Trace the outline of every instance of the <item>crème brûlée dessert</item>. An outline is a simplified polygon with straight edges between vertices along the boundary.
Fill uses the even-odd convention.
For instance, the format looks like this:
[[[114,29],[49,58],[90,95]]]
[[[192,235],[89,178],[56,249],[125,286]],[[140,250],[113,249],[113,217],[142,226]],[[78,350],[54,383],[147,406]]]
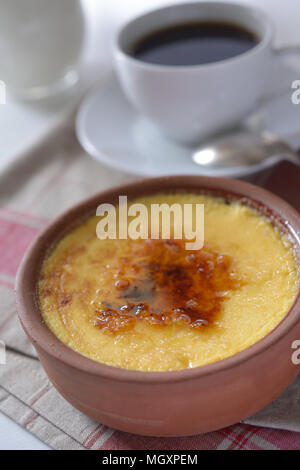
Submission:
[[[150,208],[152,204],[204,204],[204,247],[196,250],[187,250],[185,239],[112,239],[100,240],[95,232],[100,217],[92,216],[60,240],[43,262],[38,287],[38,298],[43,319],[55,336],[72,349],[95,361],[122,368],[144,371],[168,371],[203,366],[229,357],[256,343],[273,330],[286,316],[294,301],[298,288],[298,274],[293,248],[288,238],[265,217],[253,209],[236,201],[229,203],[220,198],[202,194],[178,192],[173,194],[159,194],[136,199],[129,203],[142,203]]]

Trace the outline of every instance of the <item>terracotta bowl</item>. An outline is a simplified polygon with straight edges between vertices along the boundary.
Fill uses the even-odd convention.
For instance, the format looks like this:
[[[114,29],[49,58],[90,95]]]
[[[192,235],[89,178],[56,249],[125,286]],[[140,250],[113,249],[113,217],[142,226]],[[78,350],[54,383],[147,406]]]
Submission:
[[[74,406],[90,417],[108,426],[132,433],[156,436],[178,436],[203,433],[225,427],[246,418],[266,406],[282,393],[297,375],[300,367],[293,364],[291,358],[293,351],[291,344],[300,338],[300,297],[299,293],[288,314],[276,329],[252,346],[233,356],[210,365],[178,371],[158,372],[140,372],[113,367],[93,361],[68,348],[54,336],[43,322],[37,300],[37,284],[42,261],[58,240],[88,216],[94,214],[98,205],[104,202],[117,203],[119,195],[126,195],[130,198],[162,192],[180,190],[203,192],[233,200],[237,199],[255,208],[272,219],[274,224],[289,235],[294,245],[297,262],[300,266],[300,215],[286,203],[269,192],[242,181],[194,176],[175,176],[143,180],[102,192],[75,206],[55,220],[40,234],[26,254],[18,273],[16,286],[17,310],[24,329],[35,348],[48,377],[60,393]]]

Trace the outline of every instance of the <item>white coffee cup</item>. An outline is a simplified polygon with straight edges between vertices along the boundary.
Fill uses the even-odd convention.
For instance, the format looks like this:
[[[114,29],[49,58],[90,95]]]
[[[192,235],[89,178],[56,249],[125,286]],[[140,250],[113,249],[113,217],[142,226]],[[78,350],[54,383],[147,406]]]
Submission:
[[[265,93],[271,68],[273,32],[273,25],[266,15],[257,8],[232,3],[218,2],[200,2],[177,4],[154,10],[140,16],[130,21],[121,28],[116,38],[114,52],[117,73],[124,93],[135,108],[157,125],[168,135],[177,140],[189,143],[194,143],[207,136],[230,127],[240,121],[254,108]],[[249,51],[232,58],[207,64],[188,66],[165,66],[147,63],[130,55],[131,47],[140,39],[150,33],[172,25],[198,21],[211,21],[209,20],[240,25],[253,32],[261,40]]]

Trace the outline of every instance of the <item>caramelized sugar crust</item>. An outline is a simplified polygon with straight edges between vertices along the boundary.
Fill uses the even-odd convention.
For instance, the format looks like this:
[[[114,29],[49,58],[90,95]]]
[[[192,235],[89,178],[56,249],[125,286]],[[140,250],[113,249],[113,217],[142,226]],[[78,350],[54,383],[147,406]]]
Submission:
[[[174,323],[198,329],[210,326],[216,321],[221,310],[222,303],[229,292],[238,288],[241,284],[233,268],[230,257],[212,250],[207,247],[194,252],[185,250],[185,240],[149,240],[140,243],[130,242],[131,250],[127,257],[121,257],[118,261],[118,266],[116,271],[118,278],[112,286],[114,303],[104,299],[101,304],[95,311],[95,324],[98,328],[111,333],[115,333],[133,328],[137,321],[146,321],[153,325],[166,326]]]

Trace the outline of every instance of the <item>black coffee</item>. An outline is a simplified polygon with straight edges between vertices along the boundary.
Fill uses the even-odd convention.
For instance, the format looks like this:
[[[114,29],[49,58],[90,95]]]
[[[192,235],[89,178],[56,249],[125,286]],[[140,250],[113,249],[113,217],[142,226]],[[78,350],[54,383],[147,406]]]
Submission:
[[[231,24],[214,22],[201,22],[197,23],[192,23],[175,25],[166,29],[156,31],[151,34],[141,38],[138,42],[135,43],[130,52],[136,58],[145,62],[156,64],[172,66],[187,66],[211,63],[220,61],[234,57],[244,53],[248,51],[258,44],[259,38],[253,33],[240,26]]]

